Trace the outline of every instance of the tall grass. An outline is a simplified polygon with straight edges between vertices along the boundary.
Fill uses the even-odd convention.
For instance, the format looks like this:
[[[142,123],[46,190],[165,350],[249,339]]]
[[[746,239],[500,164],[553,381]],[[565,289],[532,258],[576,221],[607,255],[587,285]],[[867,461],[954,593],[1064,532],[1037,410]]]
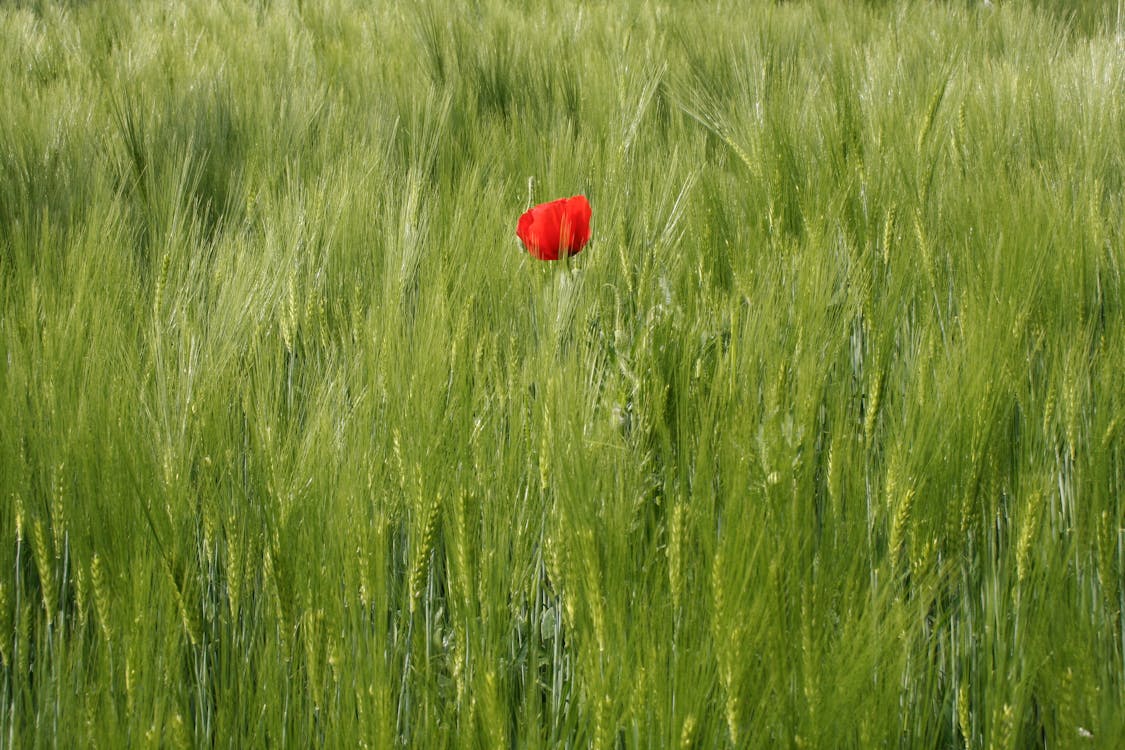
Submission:
[[[1119,7],[1089,4],[1076,16],[1024,4],[616,2],[366,4],[361,2],[7,3],[0,14],[0,558],[0,746],[27,746],[906,747],[1112,747],[1125,733],[1125,436],[1125,56]],[[520,251],[513,229],[529,203],[582,192],[594,206],[594,241],[569,264],[537,264]]]

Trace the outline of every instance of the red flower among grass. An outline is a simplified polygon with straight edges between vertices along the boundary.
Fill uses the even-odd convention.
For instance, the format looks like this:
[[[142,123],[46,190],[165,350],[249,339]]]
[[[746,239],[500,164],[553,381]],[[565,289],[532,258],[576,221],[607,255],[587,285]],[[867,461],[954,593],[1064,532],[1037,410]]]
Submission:
[[[518,223],[517,234],[531,255],[540,260],[553,260],[580,253],[590,238],[591,206],[583,195],[560,199],[533,207],[521,216]]]

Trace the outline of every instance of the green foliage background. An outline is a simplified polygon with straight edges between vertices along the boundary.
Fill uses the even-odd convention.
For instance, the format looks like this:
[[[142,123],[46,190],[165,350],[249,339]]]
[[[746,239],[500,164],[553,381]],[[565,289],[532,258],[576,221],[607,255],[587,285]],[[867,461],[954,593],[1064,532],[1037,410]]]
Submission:
[[[1005,3],[457,2],[395,3],[108,0],[0,5],[0,746],[366,747],[1112,747],[1125,733],[1125,503],[1125,34],[1120,4]],[[513,228],[528,203],[578,193],[594,205],[594,241],[569,264],[537,264],[520,251]]]

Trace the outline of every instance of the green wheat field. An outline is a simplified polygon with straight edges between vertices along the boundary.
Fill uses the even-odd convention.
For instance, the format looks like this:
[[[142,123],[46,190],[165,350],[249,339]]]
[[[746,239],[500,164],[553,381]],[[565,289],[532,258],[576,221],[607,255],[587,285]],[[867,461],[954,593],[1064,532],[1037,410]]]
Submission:
[[[1120,748],[1125,726],[1125,6],[1123,2],[753,2],[672,0],[415,2],[187,0],[39,1],[0,6],[0,748]],[[582,254],[553,264],[530,259],[514,232],[528,206],[581,193],[593,206],[592,239]]]

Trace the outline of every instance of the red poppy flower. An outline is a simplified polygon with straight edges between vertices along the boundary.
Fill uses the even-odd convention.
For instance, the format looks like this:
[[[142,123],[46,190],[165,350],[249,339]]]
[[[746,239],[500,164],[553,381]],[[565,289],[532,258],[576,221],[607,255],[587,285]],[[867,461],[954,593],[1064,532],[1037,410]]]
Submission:
[[[517,234],[531,255],[540,260],[558,260],[561,252],[564,256],[578,254],[590,239],[590,228],[591,208],[585,196],[580,195],[561,199],[533,207],[521,216],[518,223]]]

